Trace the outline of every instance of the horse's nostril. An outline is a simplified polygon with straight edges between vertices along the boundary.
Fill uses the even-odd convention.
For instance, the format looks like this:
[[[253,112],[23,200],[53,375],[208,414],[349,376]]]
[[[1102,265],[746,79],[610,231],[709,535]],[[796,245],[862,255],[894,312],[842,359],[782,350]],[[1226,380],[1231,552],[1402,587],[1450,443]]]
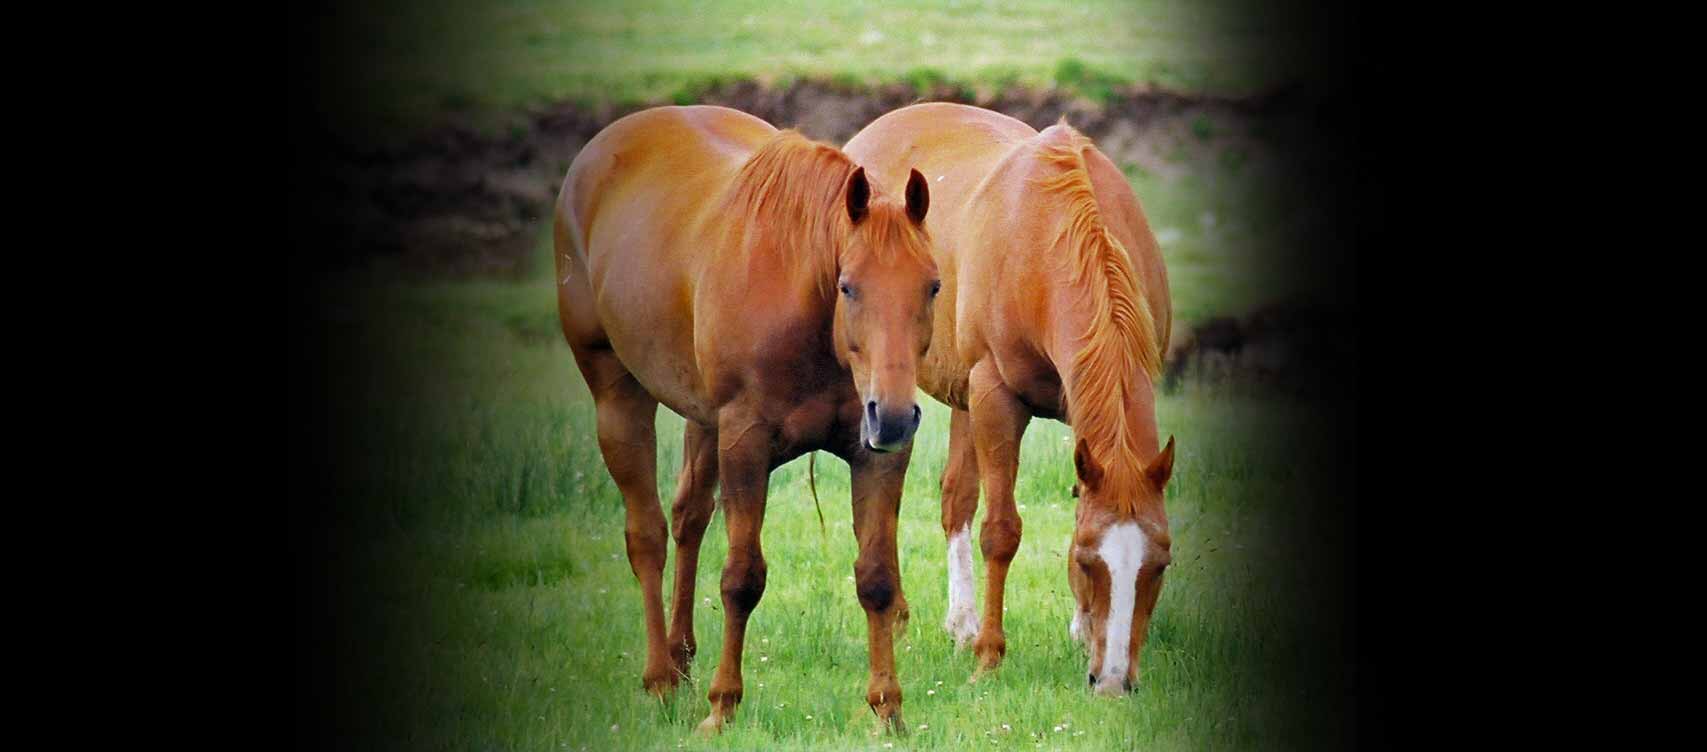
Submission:
[[[868,421],[874,424],[878,422],[877,405],[876,400],[869,400],[866,405],[866,414]]]
[[[922,416],[922,410],[916,403],[913,407],[913,421],[916,427],[921,422]]]

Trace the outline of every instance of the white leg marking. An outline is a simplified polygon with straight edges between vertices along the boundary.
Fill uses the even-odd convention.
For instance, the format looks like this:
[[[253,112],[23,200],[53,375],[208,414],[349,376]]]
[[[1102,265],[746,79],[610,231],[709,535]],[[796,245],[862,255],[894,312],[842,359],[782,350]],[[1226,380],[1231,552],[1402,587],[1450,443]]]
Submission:
[[[978,620],[974,589],[970,540],[970,522],[964,527],[951,535],[948,542],[948,603],[947,616],[944,627],[955,639],[957,646],[963,647],[975,637],[978,629]]]
[[[1110,607],[1104,631],[1104,656],[1097,684],[1099,690],[1114,691],[1120,689],[1127,675],[1135,594],[1136,578],[1144,559],[1145,538],[1136,524],[1128,522],[1113,526],[1106,531],[1098,547],[1098,553],[1109,570],[1111,581]]]
[[[1084,638],[1083,629],[1084,612],[1076,609],[1069,625],[1069,633],[1070,639],[1076,642],[1083,642]]]

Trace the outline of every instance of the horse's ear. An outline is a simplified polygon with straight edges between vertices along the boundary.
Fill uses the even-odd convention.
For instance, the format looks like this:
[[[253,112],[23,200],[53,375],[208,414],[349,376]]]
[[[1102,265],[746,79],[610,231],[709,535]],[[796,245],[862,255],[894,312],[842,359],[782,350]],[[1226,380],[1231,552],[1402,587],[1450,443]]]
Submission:
[[[1095,489],[1103,475],[1103,470],[1092,455],[1086,441],[1082,437],[1077,444],[1074,458],[1077,475],[1081,482],[1089,489]]]
[[[848,182],[846,194],[847,208],[850,219],[857,224],[867,215],[870,196],[870,188],[863,167],[858,167],[852,174]]]
[[[1165,447],[1146,469],[1146,474],[1158,490],[1164,488],[1171,477],[1174,457],[1174,438],[1171,434],[1169,440]]]
[[[929,206],[929,199],[928,182],[917,169],[912,169],[905,193],[907,212],[909,216],[915,224],[923,222]]]

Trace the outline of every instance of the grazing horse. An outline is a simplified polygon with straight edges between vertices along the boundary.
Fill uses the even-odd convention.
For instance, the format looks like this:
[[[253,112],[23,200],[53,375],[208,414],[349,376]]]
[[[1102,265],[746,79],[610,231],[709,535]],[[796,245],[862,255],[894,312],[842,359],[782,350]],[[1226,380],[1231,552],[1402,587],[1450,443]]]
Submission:
[[[647,650],[642,686],[661,697],[674,689],[696,650],[692,618],[699,549],[713,509],[712,490],[720,480],[729,548],[721,583],[725,623],[721,658],[709,692],[711,711],[699,731],[715,734],[732,715],[743,695],[741,662],[746,624],[767,586],[761,533],[769,472],[806,451],[825,449],[850,463],[856,539],[856,594],[868,617],[870,660],[868,702],[886,726],[898,724],[901,695],[894,668],[892,631],[906,614],[895,543],[902,482],[921,413],[914,400],[917,363],[928,348],[938,278],[923,223],[928,204],[927,185],[914,174],[901,202],[885,196],[844,153],[735,110],[704,106],[656,108],[626,116],[604,129],[577,155],[563,183],[555,213],[559,311],[564,333],[596,404],[598,441],[608,470],[625,500],[627,556],[643,592]],[[655,479],[654,415],[659,402],[686,418],[683,459],[669,528],[660,510]],[[669,532],[677,548],[671,628],[666,637],[660,589]]]
[[[1088,682],[1100,693],[1121,694],[1137,680],[1139,655],[1171,552],[1162,494],[1173,463],[1173,441],[1159,451],[1154,411],[1154,385],[1170,328],[1170,302],[1163,260],[1132,189],[1111,161],[1064,121],[1039,133],[1019,120],[975,107],[930,102],[890,112],[858,133],[844,148],[880,181],[915,163],[928,178],[933,196],[936,260],[945,292],[934,313],[935,342],[919,371],[921,389],[953,408],[948,461],[941,483],[943,529],[948,540],[949,604],[945,627],[963,647],[970,639],[979,664],[974,679],[997,667],[1005,654],[1003,603],[1006,576],[1022,535],[1013,495],[1022,435],[1033,415],[1060,420],[1074,428],[1077,513],[1067,566],[1078,609],[1069,629],[1090,651]],[[987,582],[982,625],[976,615],[969,536],[981,484],[988,506],[980,537]]]

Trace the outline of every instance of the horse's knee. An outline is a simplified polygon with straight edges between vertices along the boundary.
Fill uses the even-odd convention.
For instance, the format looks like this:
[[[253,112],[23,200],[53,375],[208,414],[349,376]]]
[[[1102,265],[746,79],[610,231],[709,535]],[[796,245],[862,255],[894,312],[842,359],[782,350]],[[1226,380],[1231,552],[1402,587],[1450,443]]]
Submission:
[[[696,545],[701,542],[711,514],[710,505],[702,503],[700,499],[689,496],[675,500],[672,509],[671,532],[678,547]]]
[[[856,563],[856,591],[861,605],[869,611],[880,613],[886,612],[894,602],[898,592],[898,577],[885,563],[862,561]]]
[[[986,519],[981,529],[980,548],[986,560],[1004,562],[1011,561],[1016,554],[1021,538],[1021,523],[1017,517],[992,517]]]
[[[960,529],[969,525],[976,510],[977,502],[977,493],[976,478],[972,478],[970,483],[951,475],[945,475],[941,487],[941,519],[945,535],[952,535]]]
[[[649,571],[654,572],[661,571],[665,560],[668,537],[663,521],[659,519],[651,524],[632,521],[625,530],[626,549],[631,567],[636,576],[641,576],[643,572]]]
[[[956,491],[959,487],[960,479],[956,468],[952,464],[945,469],[940,479],[939,488],[942,497],[945,502],[955,496]]]
[[[732,613],[743,614],[750,613],[760,601],[765,590],[767,567],[761,556],[736,557],[732,555],[725,567],[721,582],[721,591],[724,604]]]

